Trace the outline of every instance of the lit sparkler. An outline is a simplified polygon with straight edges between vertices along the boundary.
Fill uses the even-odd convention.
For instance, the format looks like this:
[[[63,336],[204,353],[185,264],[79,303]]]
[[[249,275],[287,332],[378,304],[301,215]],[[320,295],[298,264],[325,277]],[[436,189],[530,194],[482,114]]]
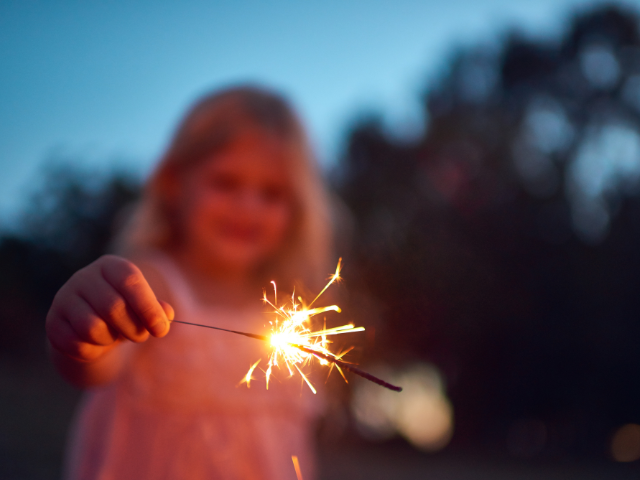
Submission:
[[[284,366],[292,377],[297,372],[306,383],[313,393],[317,392],[303,370],[314,358],[321,364],[330,366],[330,374],[334,365],[346,382],[347,380],[343,370],[347,370],[388,389],[399,392],[403,389],[390,384],[358,368],[342,359],[353,347],[337,353],[331,352],[328,347],[331,342],[327,337],[343,334],[364,331],[364,327],[356,327],[352,324],[331,328],[324,327],[319,330],[312,330],[311,325],[313,317],[329,311],[341,312],[340,308],[336,305],[312,308],[314,304],[333,283],[340,280],[341,258],[335,271],[325,286],[309,305],[305,305],[301,297],[296,298],[294,293],[289,304],[278,306],[276,285],[273,281],[274,298],[273,303],[267,298],[266,289],[262,300],[272,308],[276,318],[270,322],[272,331],[270,336],[237,331],[217,327],[174,320],[174,322],[220,330],[268,342],[272,348],[266,371],[266,388],[268,389],[273,368]],[[261,360],[257,360],[251,367],[240,383],[246,383],[249,388],[253,373]]]

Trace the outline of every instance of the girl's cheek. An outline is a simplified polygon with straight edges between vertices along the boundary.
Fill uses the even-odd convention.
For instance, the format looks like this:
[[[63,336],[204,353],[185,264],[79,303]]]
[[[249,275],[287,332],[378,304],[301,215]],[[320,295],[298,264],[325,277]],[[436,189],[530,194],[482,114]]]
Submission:
[[[210,236],[212,223],[215,223],[216,218],[219,216],[220,202],[214,195],[203,194],[199,196],[182,212],[186,225],[186,234],[194,237]],[[208,240],[205,238],[200,238],[200,240]]]
[[[287,204],[276,209],[271,217],[271,236],[274,243],[282,243],[285,239],[291,227],[292,217],[291,210]]]
[[[216,221],[220,216],[225,214],[225,211],[229,209],[229,203],[226,197],[218,192],[212,191],[202,195],[199,202],[195,207],[197,215],[202,223],[207,224],[211,224],[212,221]]]

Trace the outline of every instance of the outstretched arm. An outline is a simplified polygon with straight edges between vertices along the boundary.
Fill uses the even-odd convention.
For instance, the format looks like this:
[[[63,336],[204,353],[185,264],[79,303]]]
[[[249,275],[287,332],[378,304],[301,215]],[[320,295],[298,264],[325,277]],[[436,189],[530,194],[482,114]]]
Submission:
[[[141,343],[147,340],[149,336],[162,337],[168,333],[170,322],[173,318],[173,309],[168,303],[158,300],[145,275],[134,263],[121,257],[106,255],[74,274],[57,293],[47,316],[46,327],[52,360],[62,376],[72,384],[82,387],[96,386],[107,383],[115,378],[123,368],[132,345],[128,342]]]

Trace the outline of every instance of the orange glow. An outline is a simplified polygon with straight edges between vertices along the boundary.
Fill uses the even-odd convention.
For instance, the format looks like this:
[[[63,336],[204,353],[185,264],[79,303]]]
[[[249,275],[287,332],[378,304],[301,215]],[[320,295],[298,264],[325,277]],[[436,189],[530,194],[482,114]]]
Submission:
[[[627,424],[620,427],[613,436],[611,444],[611,452],[614,459],[619,462],[632,462],[640,459],[640,425],[634,424]]]
[[[420,450],[434,452],[446,447],[453,435],[454,421],[453,408],[446,395],[440,373],[434,366],[424,363],[408,364],[397,370],[382,366],[378,367],[381,374],[403,384],[403,395],[397,395],[388,390],[376,388],[368,382],[356,381],[351,401],[352,412],[362,432],[372,438],[383,439],[399,434]]]

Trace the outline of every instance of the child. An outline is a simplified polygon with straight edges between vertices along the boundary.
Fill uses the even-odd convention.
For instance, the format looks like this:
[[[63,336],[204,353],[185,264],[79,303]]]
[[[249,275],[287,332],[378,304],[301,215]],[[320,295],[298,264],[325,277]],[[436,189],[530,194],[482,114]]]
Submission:
[[[308,392],[284,374],[272,379],[267,392],[259,368],[254,372],[255,384],[238,386],[252,363],[266,356],[267,345],[251,339],[182,324],[169,325],[173,319],[253,332],[265,332],[269,320],[260,301],[261,289],[275,279],[280,287],[292,288],[297,279],[313,289],[327,274],[330,232],[326,196],[299,120],[282,97],[262,89],[247,87],[230,89],[201,99],[186,116],[158,167],[147,184],[140,204],[116,243],[123,257],[106,255],[75,274],[57,293],[47,318],[47,331],[53,363],[68,381],[89,389],[82,403],[73,431],[66,471],[67,479],[296,479],[290,456],[298,455],[305,480],[313,479],[312,430],[313,405]]]

